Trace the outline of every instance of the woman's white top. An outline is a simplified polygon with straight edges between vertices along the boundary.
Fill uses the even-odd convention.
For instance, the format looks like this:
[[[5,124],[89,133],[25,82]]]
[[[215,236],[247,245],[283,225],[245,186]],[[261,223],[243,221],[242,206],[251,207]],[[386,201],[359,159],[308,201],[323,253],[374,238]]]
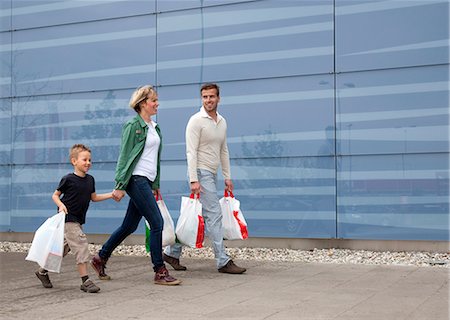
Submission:
[[[132,174],[146,177],[153,182],[156,177],[157,173],[157,162],[158,152],[161,141],[159,136],[155,128],[157,124],[153,121],[149,122],[151,123],[147,123],[148,129],[146,140],[143,152]]]

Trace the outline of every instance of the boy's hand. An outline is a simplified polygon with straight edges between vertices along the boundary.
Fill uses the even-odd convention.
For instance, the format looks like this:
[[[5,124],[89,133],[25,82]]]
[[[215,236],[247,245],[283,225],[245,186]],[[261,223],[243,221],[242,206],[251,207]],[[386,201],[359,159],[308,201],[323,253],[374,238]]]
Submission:
[[[65,205],[63,204],[61,204],[58,208],[58,212],[65,212],[63,213],[68,214],[68,211]]]

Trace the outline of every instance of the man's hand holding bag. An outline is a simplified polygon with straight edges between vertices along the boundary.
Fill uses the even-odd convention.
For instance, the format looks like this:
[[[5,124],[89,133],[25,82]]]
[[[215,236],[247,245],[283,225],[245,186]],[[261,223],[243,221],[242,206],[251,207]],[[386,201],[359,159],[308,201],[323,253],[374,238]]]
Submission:
[[[182,197],[180,211],[180,215],[177,222],[176,231],[176,236],[179,242],[190,247],[195,248],[202,248],[204,240],[204,222],[202,212],[202,205],[199,200],[200,194],[194,195],[193,193],[188,197]]]

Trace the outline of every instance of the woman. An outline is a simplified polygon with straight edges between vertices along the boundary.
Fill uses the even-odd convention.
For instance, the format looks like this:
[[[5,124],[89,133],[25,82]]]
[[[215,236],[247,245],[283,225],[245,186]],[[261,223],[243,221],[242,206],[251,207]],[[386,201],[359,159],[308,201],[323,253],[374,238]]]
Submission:
[[[128,105],[136,111],[137,115],[126,123],[123,129],[120,153],[117,164],[115,178],[116,184],[113,193],[113,198],[118,202],[125,196],[125,192],[129,195],[130,199],[125,217],[121,225],[110,237],[91,261],[92,266],[101,280],[108,280],[112,279],[105,272],[106,263],[114,250],[124,239],[136,230],[142,217],[148,221],[151,229],[150,243],[151,259],[155,273],[154,283],[164,285],[177,285],[182,282],[170,276],[164,264],[162,253],[162,240],[163,220],[154,196],[159,195],[160,173],[161,135],[159,127],[150,117],[156,115],[159,104],[157,94],[152,86],[146,85],[135,90]]]

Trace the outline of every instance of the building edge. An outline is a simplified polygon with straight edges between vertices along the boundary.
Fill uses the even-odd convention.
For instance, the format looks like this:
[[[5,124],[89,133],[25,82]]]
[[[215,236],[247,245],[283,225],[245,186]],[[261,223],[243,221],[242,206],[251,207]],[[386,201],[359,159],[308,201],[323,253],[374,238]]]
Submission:
[[[372,240],[350,239],[316,239],[294,238],[262,238],[252,237],[245,240],[239,240],[225,241],[225,246],[231,248],[240,248],[244,247],[251,248],[281,248],[301,250],[326,249],[330,248],[358,250],[385,251],[391,251],[395,252],[404,251],[410,251],[443,252],[450,253],[450,241],[409,240]],[[0,232],[0,241],[21,242],[31,242],[33,238],[34,233],[24,232]],[[145,244],[145,235],[135,234],[137,235],[131,235],[122,243],[126,245],[141,245]],[[110,234],[87,234],[90,243],[95,244],[103,244],[108,238]]]

